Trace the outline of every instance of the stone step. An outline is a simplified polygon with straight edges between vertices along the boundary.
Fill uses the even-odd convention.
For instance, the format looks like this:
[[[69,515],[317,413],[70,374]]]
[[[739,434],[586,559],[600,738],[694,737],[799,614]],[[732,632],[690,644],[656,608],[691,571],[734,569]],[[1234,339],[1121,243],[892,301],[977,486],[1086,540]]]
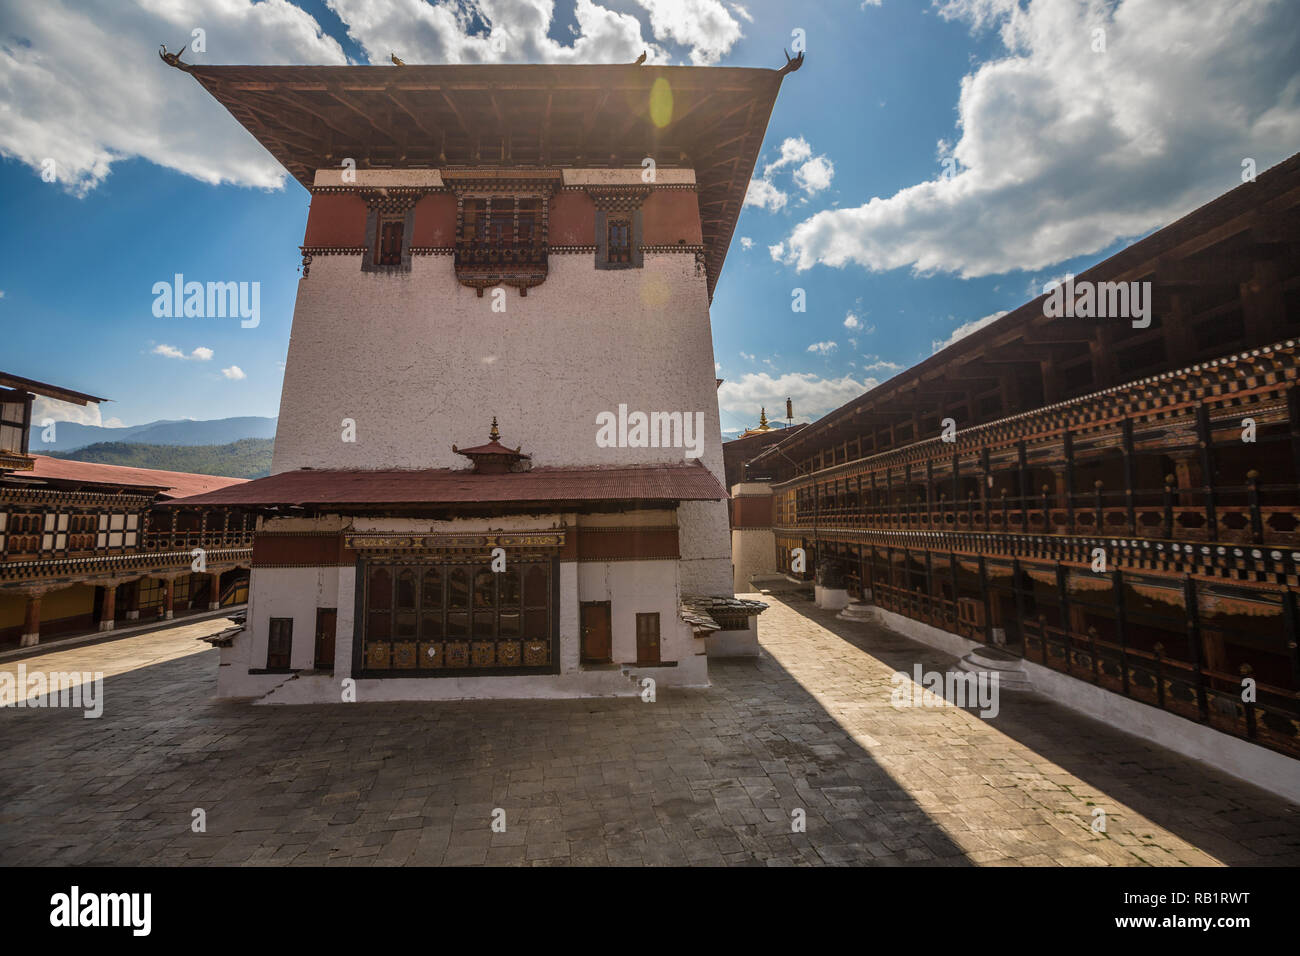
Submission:
[[[972,651],[958,661],[956,668],[966,672],[997,672],[999,676],[999,688],[1011,691],[1029,691],[1033,689],[1032,684],[1022,667],[1019,658],[995,648],[981,647]]]
[[[982,671],[986,673],[993,671],[997,671],[997,686],[1005,691],[1032,691],[1034,685],[1019,665],[1009,666],[1009,662],[986,656],[987,648],[971,651],[957,663],[957,670],[965,671],[975,675]]]
[[[837,619],[852,621],[868,621],[872,619],[871,606],[859,603],[852,603],[843,609],[840,613],[836,615]]]

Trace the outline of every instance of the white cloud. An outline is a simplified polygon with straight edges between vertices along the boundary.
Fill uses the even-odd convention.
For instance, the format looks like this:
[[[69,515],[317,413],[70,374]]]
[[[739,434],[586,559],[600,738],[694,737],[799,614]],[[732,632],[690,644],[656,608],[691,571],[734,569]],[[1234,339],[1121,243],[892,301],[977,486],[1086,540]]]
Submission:
[[[988,325],[1007,314],[1007,310],[1001,310],[978,319],[965,323],[957,328],[946,340],[932,340],[932,352],[937,352],[970,334]]]
[[[692,64],[709,65],[717,62],[742,36],[741,27],[719,0],[637,0],[638,4],[648,11],[651,27],[656,38],[690,47]]]
[[[806,351],[813,352],[823,355],[827,355],[838,347],[836,342],[832,341],[824,341],[811,344]]]
[[[159,344],[152,350],[152,354],[183,360],[209,361],[214,354],[212,349],[200,346],[192,350],[188,355],[181,349],[165,344]]]
[[[206,182],[272,188],[282,186],[286,172],[194,79],[163,64],[156,55],[161,41],[173,52],[188,41],[196,23],[208,31],[208,52],[185,51],[186,63],[347,64],[343,49],[307,12],[283,0],[211,0],[72,3],[50,0],[44,3],[6,4],[0,59],[0,154],[39,170],[45,159],[54,159],[59,184],[81,196],[102,182],[115,162],[139,157]],[[415,0],[326,0],[371,62],[386,64],[394,51],[411,63],[537,62],[544,63],[629,63],[646,51],[649,63],[669,61],[663,43],[681,44],[695,63],[714,63],[742,37],[740,23],[719,0],[637,0],[648,11],[654,43],[647,40],[637,17],[582,0],[573,9],[577,27],[568,46],[547,36],[554,19],[554,0],[480,0],[474,3]]]
[[[957,173],[949,179],[940,175],[857,207],[821,211],[794,227],[783,260],[802,270],[817,264],[884,270],[908,266],[919,273],[950,272],[968,277],[1048,267],[1164,225],[1240,183],[1241,159],[1253,157],[1261,170],[1293,152],[1300,141],[1300,39],[1292,4],[1282,0],[1185,0],[1175,5],[1147,0],[1120,0],[1116,3],[1039,0],[1022,7],[1019,0],[937,0],[942,17],[966,21],[975,30],[998,26],[1005,52],[962,78],[958,107]],[[1106,28],[1107,52],[1092,52],[1092,29]]]
[[[750,250],[754,244],[753,240],[749,237],[740,237],[740,244],[744,250]],[[0,293],[1,298],[4,293]]]
[[[828,188],[834,175],[834,164],[824,155],[814,156],[811,145],[802,137],[787,137],[780,145],[778,158],[764,166],[761,176],[751,179],[743,205],[765,208],[773,212],[780,210],[787,204],[790,195],[773,182],[773,177],[782,170],[790,169],[793,184],[810,195]]]
[[[863,367],[865,371],[887,372],[891,375],[903,370],[906,366],[884,359],[877,355],[868,355],[864,356],[866,362]]]
[[[769,246],[768,249],[771,258],[776,261],[783,261],[784,255],[784,242],[779,242]]]
[[[840,378],[824,378],[812,373],[791,373],[775,376],[762,372],[745,374],[737,381],[724,383],[718,390],[719,404],[723,409],[748,419],[753,417],[753,411],[761,407],[784,409],[785,398],[791,398],[797,414],[796,421],[810,421],[858,396],[878,383],[875,378],[857,379],[847,375]]]
[[[740,351],[739,354],[741,357],[751,362],[755,360],[755,355],[747,353],[743,351]]]
[[[786,166],[808,160],[812,154],[811,145],[802,137],[793,137],[784,139],[780,147],[780,157],[764,167],[762,178],[769,179],[774,172]]]
[[[139,157],[209,183],[231,182],[256,187],[277,187],[283,182],[285,171],[194,79],[161,63],[157,44],[166,41],[173,52],[187,42],[196,23],[208,31],[209,53],[185,52],[186,62],[342,64],[347,61],[338,42],[322,34],[312,16],[282,0],[195,0],[189,3],[84,3],[76,5],[51,0],[40,4],[5,4],[4,41],[0,46],[0,88],[5,108],[0,109],[0,153],[39,170],[44,159],[54,159],[58,182],[75,194],[83,194],[103,181],[115,161]]]
[[[420,0],[396,0],[382,5],[371,0],[327,0],[328,5],[346,24],[349,36],[362,47],[371,63],[388,63],[390,54],[397,53],[406,63],[630,63],[645,51],[650,64],[669,60],[662,48],[642,38],[641,23],[632,14],[615,12],[588,0],[578,0],[573,10],[577,26],[572,45],[561,44],[548,35],[554,18],[553,0],[481,0],[474,5]],[[692,56],[711,56],[724,42],[725,26],[706,9],[718,3],[705,1],[689,20],[689,11],[681,11],[682,22],[663,25],[676,37],[702,44]],[[659,37],[655,13],[651,12],[652,32]],[[482,24],[473,35],[471,15]],[[662,5],[669,12],[681,5],[669,2]]]
[[[812,158],[795,170],[792,178],[796,184],[808,194],[812,194],[829,188],[834,174],[834,167],[832,162],[824,156],[818,156]]]
[[[787,194],[777,188],[770,182],[764,179],[751,179],[743,202],[743,206],[754,206],[767,209],[774,212],[785,206],[788,200]]]
[[[73,403],[63,402],[43,396],[36,396],[33,401],[32,412],[32,424],[39,427],[47,419],[56,422],[67,422],[98,426],[104,424],[98,404],[91,403],[81,406]]]
[[[862,327],[862,322],[853,312],[849,312],[844,320],[843,324],[846,329],[857,330]]]
[[[732,11],[747,22],[752,23],[753,21],[753,17],[749,12],[747,8],[741,4],[737,3],[731,3],[729,5]]]
[[[246,374],[237,364],[221,370],[222,374],[229,380],[242,380],[247,378]]]

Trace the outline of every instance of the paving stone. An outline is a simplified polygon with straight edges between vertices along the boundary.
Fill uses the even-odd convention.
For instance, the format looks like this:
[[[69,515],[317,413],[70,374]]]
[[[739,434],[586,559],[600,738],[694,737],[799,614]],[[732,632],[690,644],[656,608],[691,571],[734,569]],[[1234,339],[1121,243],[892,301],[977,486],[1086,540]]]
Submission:
[[[1071,712],[1036,694],[1004,694],[997,719],[950,707],[893,708],[892,673],[946,669],[954,659],[873,625],[839,621],[808,602],[765,597],[772,607],[760,617],[760,659],[711,661],[712,688],[661,691],[654,706],[632,699],[378,703],[350,706],[264,707],[214,699],[217,653],[195,639],[225,622],[198,622],[97,644],[38,652],[24,661],[28,669],[103,671],[105,714],[94,722],[58,709],[0,709],[0,858],[13,865],[789,865],[1300,865],[1300,809],[1251,786]],[[193,808],[206,809],[208,832],[190,831]],[[1090,829],[1095,807],[1106,809],[1107,833]],[[507,832],[490,830],[496,808],[506,810]],[[791,832],[794,810],[803,810],[806,832]]]

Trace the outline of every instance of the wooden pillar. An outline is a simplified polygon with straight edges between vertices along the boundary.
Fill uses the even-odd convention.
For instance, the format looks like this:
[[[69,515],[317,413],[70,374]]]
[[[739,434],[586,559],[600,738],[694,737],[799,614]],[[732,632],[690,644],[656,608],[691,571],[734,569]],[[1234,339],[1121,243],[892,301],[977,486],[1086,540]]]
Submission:
[[[1021,567],[1018,558],[1012,560],[1012,587],[1016,608],[1016,617],[1018,634],[1023,654],[1027,649],[1024,634],[1025,608],[1024,603],[1024,596],[1021,583]],[[1044,639],[1043,646],[1045,651],[1046,643]]]
[[[932,553],[928,548],[925,552],[925,574],[928,614],[930,618],[935,617],[935,605],[932,560]]]
[[[1300,688],[1300,602],[1295,591],[1288,589],[1283,594],[1283,611],[1284,637],[1289,653],[1293,688]]]
[[[1195,677],[1198,711],[1202,720],[1208,719],[1208,705],[1204,671],[1204,657],[1195,582],[1190,575],[1184,575],[1184,598],[1187,634],[1190,654],[1195,671]]]
[[[103,585],[103,599],[100,620],[98,624],[98,630],[102,632],[114,630],[115,625],[116,595],[118,584],[116,582]]]
[[[1201,461],[1201,468],[1205,501],[1208,541],[1218,541],[1217,520],[1217,507],[1214,476],[1214,454],[1212,444],[1212,433],[1208,409],[1203,403],[1198,405],[1196,425]]]
[[[138,581],[126,583],[124,595],[125,616],[128,621],[138,621],[140,614],[139,606],[141,585],[144,579]]]
[[[1135,452],[1132,420],[1126,417],[1122,423],[1122,442],[1124,489],[1129,534],[1137,534],[1135,506]]]
[[[925,506],[926,512],[924,525],[928,527],[933,527],[933,515],[934,511],[933,492],[933,485],[934,481],[933,470],[933,461],[927,458],[926,465],[926,471]]]
[[[1068,427],[1064,430],[1063,441],[1064,473],[1064,493],[1067,518],[1067,528],[1069,533],[1074,533],[1075,529],[1074,503],[1075,487],[1075,471],[1073,459],[1073,449],[1072,434]]]
[[[1116,630],[1116,640],[1120,647],[1120,657],[1122,688],[1123,693],[1128,696],[1130,692],[1129,683],[1129,669],[1127,653],[1126,626],[1126,609],[1123,574],[1122,570],[1116,569],[1112,573]]]
[[[1018,492],[1019,500],[1018,507],[1022,513],[1022,530],[1028,530],[1028,522],[1026,513],[1029,509],[1031,496],[1029,470],[1027,462],[1027,446],[1023,440],[1016,443],[1017,453]],[[1010,530],[1004,527],[1004,531]]]
[[[208,576],[211,581],[208,610],[220,610],[220,572],[209,572]]]
[[[1300,386],[1294,385],[1287,390],[1287,403],[1291,453],[1293,472],[1293,481],[1300,483]]]
[[[876,604],[874,592],[875,587],[874,580],[874,567],[875,549],[874,544],[868,546],[867,572],[868,588],[868,594],[864,596],[864,601],[869,600],[872,604]]]
[[[174,578],[170,578],[163,579],[163,594],[162,619],[167,620],[172,620],[174,616]]]
[[[987,575],[986,556],[980,553],[978,563],[980,583],[980,594],[984,610],[985,632],[985,644],[1005,643],[1005,632],[1003,632],[1001,642],[995,640],[991,598]]]
[[[955,630],[959,630],[959,593],[958,560],[955,552],[949,552],[951,586],[952,590],[952,618]]]
[[[1065,657],[1065,668],[1067,673],[1072,673],[1072,628],[1073,622],[1070,612],[1070,604],[1068,594],[1068,569],[1058,561],[1056,565],[1056,574],[1058,601],[1064,645]]]
[[[20,639],[20,647],[35,646],[39,641],[42,592],[35,592],[27,595],[23,633]]]
[[[960,455],[954,451],[952,465],[953,470],[952,481],[952,498],[953,520],[953,531],[958,530],[959,525],[957,513],[961,497],[960,490]]]
[[[984,516],[984,528],[987,533],[991,528],[991,504],[988,492],[992,489],[991,479],[992,475],[989,448],[986,446],[981,449],[981,472],[979,486],[979,494]]]

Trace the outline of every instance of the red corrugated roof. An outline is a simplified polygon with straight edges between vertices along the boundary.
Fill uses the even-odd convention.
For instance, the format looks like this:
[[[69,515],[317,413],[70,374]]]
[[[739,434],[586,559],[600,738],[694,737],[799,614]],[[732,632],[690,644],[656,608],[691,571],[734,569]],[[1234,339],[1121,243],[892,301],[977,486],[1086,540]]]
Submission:
[[[178,502],[184,505],[295,505],[299,506],[433,504],[631,500],[677,501],[727,499],[727,492],[713,474],[697,462],[693,464],[574,468],[539,468],[524,472],[480,475],[468,469],[380,470],[295,470],[217,490]]]
[[[19,473],[20,477],[103,485],[113,485],[156,490],[172,498],[188,497],[248,483],[247,479],[242,479],[74,461],[33,454],[35,464],[32,470]]]

